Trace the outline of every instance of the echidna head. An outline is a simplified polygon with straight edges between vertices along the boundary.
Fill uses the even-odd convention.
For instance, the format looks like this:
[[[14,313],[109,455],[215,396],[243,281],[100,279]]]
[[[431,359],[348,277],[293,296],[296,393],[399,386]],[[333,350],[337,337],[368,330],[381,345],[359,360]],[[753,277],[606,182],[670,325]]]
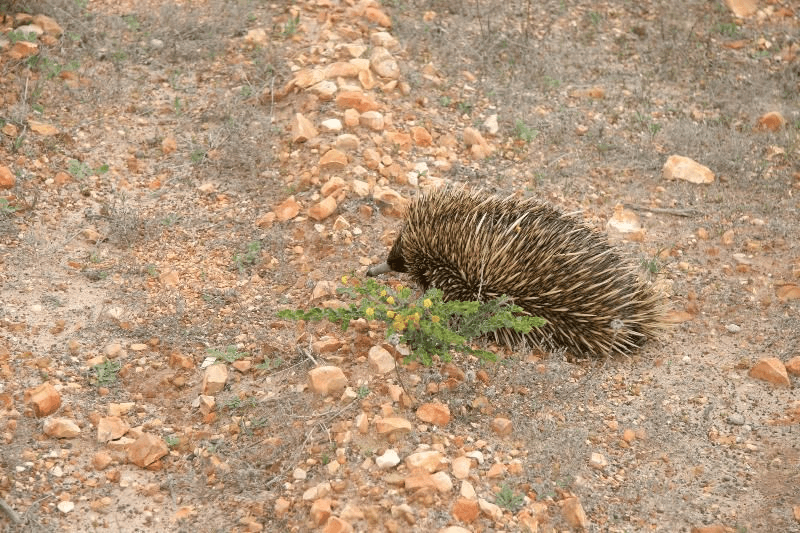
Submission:
[[[392,271],[404,273],[408,271],[403,255],[402,242],[402,231],[395,241],[391,249],[386,262],[376,265],[368,269],[367,276],[375,276]]]
[[[399,272],[407,272],[402,246],[402,233],[400,233],[395,241],[389,254],[386,262],[392,271]]]

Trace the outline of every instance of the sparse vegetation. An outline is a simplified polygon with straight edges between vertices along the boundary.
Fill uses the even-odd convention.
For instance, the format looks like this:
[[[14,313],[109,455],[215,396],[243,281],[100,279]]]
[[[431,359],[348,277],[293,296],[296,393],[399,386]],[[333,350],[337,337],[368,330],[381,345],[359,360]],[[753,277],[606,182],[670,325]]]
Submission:
[[[117,379],[117,375],[121,368],[121,364],[119,361],[106,359],[103,363],[97,364],[92,367],[95,373],[95,384],[98,386],[106,386],[115,383]]]
[[[227,363],[231,363],[243,358],[248,357],[250,353],[244,352],[240,352],[236,346],[230,345],[223,349],[207,349],[208,355],[214,357],[218,361],[223,361]]]
[[[68,172],[74,177],[79,180],[81,180],[89,176],[96,175],[101,175],[109,171],[109,166],[106,164],[101,165],[93,169],[87,164],[72,158],[68,165]]]
[[[512,304],[505,298],[484,302],[443,301],[443,292],[437,289],[430,289],[420,297],[413,298],[411,288],[400,286],[393,288],[370,279],[363,281],[351,280],[346,276],[341,280],[345,285],[337,290],[359,301],[346,308],[330,309],[314,308],[308,311],[296,310],[285,310],[278,313],[278,317],[294,320],[318,320],[325,319],[338,324],[346,330],[351,320],[361,318],[384,321],[387,326],[387,338],[396,334],[402,344],[406,344],[413,350],[409,358],[429,366],[435,358],[444,361],[451,361],[453,351],[471,354],[486,360],[494,360],[496,355],[486,350],[473,348],[471,344],[474,339],[503,328],[508,328],[521,333],[528,333],[534,327],[539,327],[546,322],[540,318],[520,315],[522,309]]]
[[[255,265],[260,257],[261,247],[261,243],[258,241],[252,241],[247,244],[244,252],[240,254],[235,254],[233,258],[233,262],[238,271],[242,272],[249,266]]]
[[[516,493],[506,484],[502,484],[500,491],[496,494],[495,503],[500,507],[506,509],[512,512],[517,512],[524,502],[524,497],[521,493]]]

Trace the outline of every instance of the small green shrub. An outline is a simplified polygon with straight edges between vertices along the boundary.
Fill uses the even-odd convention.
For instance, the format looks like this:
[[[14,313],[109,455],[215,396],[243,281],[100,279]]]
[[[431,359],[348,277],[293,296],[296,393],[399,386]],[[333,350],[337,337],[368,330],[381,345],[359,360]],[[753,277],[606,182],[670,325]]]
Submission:
[[[97,386],[103,386],[113,384],[117,379],[117,374],[121,368],[121,362],[106,359],[103,363],[101,363],[93,366],[95,373],[96,382]]]
[[[68,165],[68,172],[74,177],[79,180],[91,175],[95,175],[99,176],[109,171],[109,166],[105,164],[93,169],[85,163],[72,158]]]
[[[497,493],[495,501],[498,506],[509,510],[515,512],[521,508],[524,502],[524,496],[518,493],[514,493],[512,489],[508,485],[504,484],[499,492]]]
[[[233,362],[248,356],[250,354],[246,352],[239,352],[235,345],[229,345],[224,350],[212,349],[208,349],[207,351],[209,355],[214,357],[218,361],[223,361],[229,363]]]
[[[351,320],[361,318],[381,320],[387,324],[387,337],[398,334],[400,342],[409,346],[413,352],[406,360],[415,360],[429,366],[435,357],[448,362],[451,358],[450,350],[471,354],[486,360],[495,360],[495,355],[489,351],[472,348],[471,341],[486,334],[506,328],[525,334],[546,322],[541,318],[522,315],[523,309],[512,304],[506,296],[488,302],[466,301],[443,301],[443,291],[433,288],[418,298],[412,298],[411,288],[399,286],[395,289],[382,285],[371,279],[349,284],[346,276],[341,279],[345,285],[336,290],[358,301],[345,308],[334,309],[284,310],[278,313],[279,317],[292,320],[327,320],[338,323],[346,330]]]
[[[254,265],[260,257],[261,247],[261,243],[258,241],[252,241],[247,244],[245,252],[241,254],[234,254],[233,260],[234,264],[239,271],[243,272],[246,266]]]
[[[515,128],[514,128],[516,137],[526,143],[529,143],[537,137],[539,132],[536,130],[531,128],[523,122],[521,120],[517,119],[515,123]]]
[[[14,206],[10,205],[7,199],[3,198],[0,198],[0,214],[6,215],[10,215],[14,213],[18,208]]]

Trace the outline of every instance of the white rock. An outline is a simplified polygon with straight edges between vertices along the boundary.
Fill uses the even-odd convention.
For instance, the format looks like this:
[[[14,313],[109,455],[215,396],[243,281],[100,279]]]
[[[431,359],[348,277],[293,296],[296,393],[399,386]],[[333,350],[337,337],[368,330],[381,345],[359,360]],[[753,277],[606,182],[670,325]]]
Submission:
[[[378,467],[385,470],[393,467],[400,463],[400,459],[396,451],[392,449],[388,449],[382,456],[376,457],[375,462]]]
[[[75,506],[74,502],[70,501],[62,501],[57,504],[57,508],[63,513],[67,513],[71,512],[74,508]]]

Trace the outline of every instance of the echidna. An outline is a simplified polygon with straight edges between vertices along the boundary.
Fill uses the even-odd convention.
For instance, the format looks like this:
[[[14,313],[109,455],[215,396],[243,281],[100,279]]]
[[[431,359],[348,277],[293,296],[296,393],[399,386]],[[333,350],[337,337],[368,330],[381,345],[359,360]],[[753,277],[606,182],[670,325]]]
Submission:
[[[664,324],[661,299],[648,283],[638,276],[636,267],[609,245],[605,236],[577,219],[535,199],[518,200],[460,188],[448,187],[419,195],[407,207],[405,223],[392,248],[385,263],[370,268],[366,275],[373,276],[390,271],[406,272],[425,290],[432,286],[441,289],[446,300],[490,300],[505,294],[527,313],[544,318],[548,323],[525,336],[508,330],[498,339],[510,346],[524,340],[546,348],[564,347],[573,355],[579,357],[629,353],[657,334]]]

